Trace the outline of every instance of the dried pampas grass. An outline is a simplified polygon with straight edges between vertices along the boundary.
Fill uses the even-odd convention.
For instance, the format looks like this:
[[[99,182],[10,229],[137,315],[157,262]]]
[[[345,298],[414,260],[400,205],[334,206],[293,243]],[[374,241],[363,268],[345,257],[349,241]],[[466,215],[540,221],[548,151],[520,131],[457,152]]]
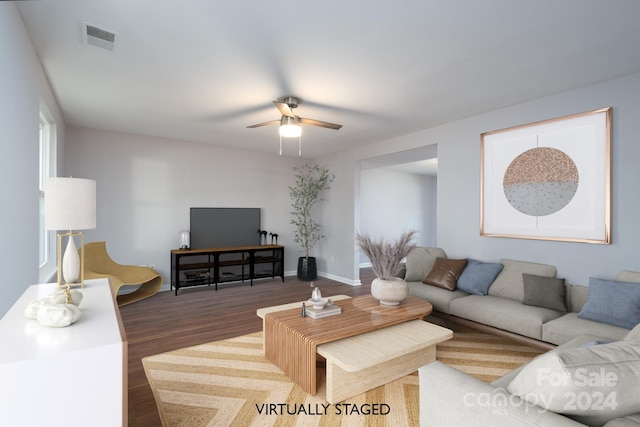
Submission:
[[[375,240],[368,235],[356,232],[355,241],[371,262],[374,273],[378,278],[386,280],[390,279],[396,276],[401,268],[401,261],[417,246],[411,242],[418,231],[412,230],[403,233],[397,241],[390,241],[383,238]]]

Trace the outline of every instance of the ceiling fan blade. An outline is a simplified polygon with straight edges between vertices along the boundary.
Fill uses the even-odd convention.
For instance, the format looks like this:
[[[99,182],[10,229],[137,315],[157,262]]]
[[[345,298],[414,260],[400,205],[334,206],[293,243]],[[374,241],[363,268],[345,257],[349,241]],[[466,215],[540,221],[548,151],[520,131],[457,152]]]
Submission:
[[[280,122],[280,120],[274,120],[266,122],[265,122],[248,126],[246,127],[249,128],[255,128],[273,124],[279,124]]]
[[[294,118],[296,117],[289,105],[283,102],[273,101],[273,102],[283,116],[291,117]]]
[[[336,130],[341,129],[342,125],[311,119],[304,118],[300,118],[300,123],[303,124],[315,126],[332,129]]]

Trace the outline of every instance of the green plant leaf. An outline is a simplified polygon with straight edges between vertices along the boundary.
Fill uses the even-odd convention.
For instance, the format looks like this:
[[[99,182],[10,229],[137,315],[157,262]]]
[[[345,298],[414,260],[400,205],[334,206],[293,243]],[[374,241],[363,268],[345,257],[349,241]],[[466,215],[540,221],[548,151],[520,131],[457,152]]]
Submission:
[[[300,245],[305,253],[305,257],[309,258],[309,252],[320,239],[324,237],[320,232],[320,224],[315,221],[312,215],[312,209],[316,203],[324,200],[322,193],[326,190],[330,189],[331,182],[335,179],[335,175],[331,174],[328,169],[319,166],[315,164],[306,164],[299,167],[294,167],[295,185],[288,187],[291,200],[291,217],[290,224],[295,226],[294,238],[294,242]]]

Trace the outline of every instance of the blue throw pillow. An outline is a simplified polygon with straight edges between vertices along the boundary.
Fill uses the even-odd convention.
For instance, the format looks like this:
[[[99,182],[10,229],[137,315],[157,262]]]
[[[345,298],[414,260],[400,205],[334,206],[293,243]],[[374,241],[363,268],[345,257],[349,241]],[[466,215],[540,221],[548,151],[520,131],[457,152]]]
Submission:
[[[499,274],[503,267],[503,265],[499,263],[491,263],[483,262],[469,258],[466,266],[459,278],[457,282],[457,289],[464,291],[470,294],[479,295],[487,295],[489,288],[498,274]]]
[[[578,315],[579,318],[587,319],[617,326],[628,329],[631,329],[640,322],[640,284],[636,283],[590,278],[587,301]]]

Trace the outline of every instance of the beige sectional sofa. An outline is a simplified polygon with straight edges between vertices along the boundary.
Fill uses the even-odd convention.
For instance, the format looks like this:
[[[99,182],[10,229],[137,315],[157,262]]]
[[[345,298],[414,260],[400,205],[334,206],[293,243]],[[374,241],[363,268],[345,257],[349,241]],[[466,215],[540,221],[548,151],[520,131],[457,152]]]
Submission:
[[[557,270],[554,266],[523,261],[503,259],[495,263],[485,263],[474,260],[447,260],[445,252],[439,248],[418,248],[408,256],[402,275],[409,283],[410,294],[430,301],[434,307],[434,314],[448,321],[454,321],[534,343],[551,350],[491,384],[487,384],[442,363],[435,362],[420,368],[420,426],[575,426],[640,427],[640,324],[634,320],[640,312],[640,300],[623,296],[601,294],[601,290],[614,289],[619,285],[631,287],[636,296],[640,280],[640,272],[621,271],[614,281],[593,281],[589,287],[565,283],[556,277]],[[470,264],[479,273],[473,277],[483,284],[477,287],[462,275]],[[612,313],[597,313],[598,309],[609,306]],[[464,291],[455,285],[464,280]],[[625,312],[624,305],[633,312]]]
[[[482,328],[487,327],[492,328],[494,332],[532,343],[544,348],[551,348],[569,341],[579,335],[593,335],[608,339],[622,339],[631,329],[577,317],[587,301],[589,287],[565,283],[565,295],[564,300],[566,311],[532,305],[524,304],[525,295],[523,274],[539,277],[556,278],[556,266],[516,260],[502,259],[497,263],[503,266],[488,288],[486,295],[475,295],[459,289],[451,290],[423,283],[438,259],[447,259],[446,253],[440,248],[417,248],[407,258],[401,275],[408,283],[410,295],[425,299],[433,305],[435,315],[448,320]],[[640,273],[621,271],[615,280],[640,282]]]

